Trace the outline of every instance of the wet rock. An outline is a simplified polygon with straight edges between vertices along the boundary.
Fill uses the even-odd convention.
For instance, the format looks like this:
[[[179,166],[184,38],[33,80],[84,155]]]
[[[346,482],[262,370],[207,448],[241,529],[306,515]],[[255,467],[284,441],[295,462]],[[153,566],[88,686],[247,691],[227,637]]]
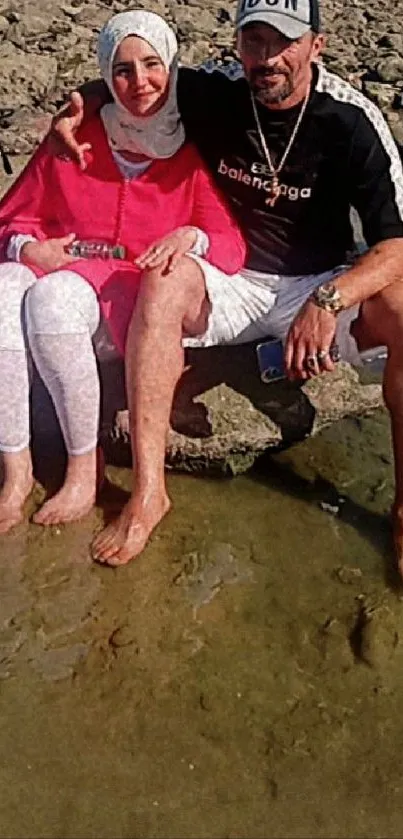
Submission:
[[[362,660],[370,666],[376,669],[380,669],[386,666],[393,655],[398,643],[398,635],[396,629],[396,624],[392,612],[386,607],[381,607],[371,611],[365,611],[362,620],[361,633],[360,656]]]
[[[237,347],[222,347],[192,351],[189,355],[190,366],[184,374],[177,392],[171,418],[171,428],[167,448],[167,461],[172,467],[186,471],[219,471],[228,474],[237,474],[249,468],[258,456],[268,449],[291,444],[319,431],[338,419],[372,410],[383,403],[380,384],[360,384],[358,373],[346,364],[339,364],[335,373],[321,377],[301,387],[284,381],[266,385],[261,382],[256,365],[255,346],[250,344]],[[123,375],[119,361],[102,367],[105,411],[104,415],[103,438],[108,455],[115,462],[128,465],[130,458],[127,414],[124,409]],[[116,419],[114,412],[120,408]]]
[[[46,650],[40,648],[36,649],[32,644],[32,660],[31,665],[34,670],[46,681],[54,682],[71,677],[78,666],[86,657],[88,650],[87,644],[77,643],[69,646]]]
[[[127,625],[122,625],[124,626],[119,627],[113,631],[108,640],[108,644],[114,649],[118,649],[136,644],[136,639],[135,632],[133,628]]]
[[[342,584],[347,585],[355,585],[361,581],[362,577],[362,572],[360,568],[357,567],[341,566],[335,570],[334,575]]]
[[[235,347],[221,347],[192,351],[188,356],[189,364],[178,387],[171,417],[171,424],[166,453],[167,464],[173,468],[189,472],[207,471],[230,475],[242,473],[251,467],[256,459],[267,450],[287,446],[321,430],[328,425],[344,417],[363,414],[382,405],[381,385],[377,384],[361,384],[358,372],[348,365],[340,363],[334,373],[322,376],[302,386],[283,381],[263,385],[258,374],[254,344]],[[100,364],[103,398],[101,435],[108,461],[121,466],[130,466],[131,461],[128,417],[125,398],[123,364],[117,359]],[[43,385],[36,378],[32,392],[32,400],[35,448],[38,453],[48,449],[59,433],[53,409]]]
[[[329,618],[319,630],[318,645],[323,657],[327,660],[332,662],[332,666],[339,667],[344,673],[353,666],[355,661],[353,652],[350,645],[347,627],[338,620],[334,618]]]
[[[249,558],[240,556],[240,551],[233,545],[222,542],[214,542],[208,545],[201,546],[199,550],[191,552],[185,556],[180,570],[173,579],[173,584],[183,586],[190,602],[195,610],[208,603],[215,597],[224,586],[253,581],[252,571],[247,564]]]

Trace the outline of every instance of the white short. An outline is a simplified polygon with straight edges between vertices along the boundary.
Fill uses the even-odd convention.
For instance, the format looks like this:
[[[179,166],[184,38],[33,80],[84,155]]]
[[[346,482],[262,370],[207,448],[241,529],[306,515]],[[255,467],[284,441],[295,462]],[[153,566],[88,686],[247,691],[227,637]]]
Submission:
[[[317,286],[337,277],[346,269],[342,266],[318,275],[286,276],[262,274],[244,269],[241,273],[230,276],[225,274],[200,257],[191,256],[198,263],[203,272],[211,308],[207,329],[203,335],[183,339],[183,344],[187,347],[204,347],[222,344],[238,344],[269,337],[285,339],[292,322],[301,307]],[[358,315],[359,306],[355,306],[339,314],[337,321],[336,342],[342,359],[355,365],[359,365],[363,362],[356,343],[350,331],[351,325]]]

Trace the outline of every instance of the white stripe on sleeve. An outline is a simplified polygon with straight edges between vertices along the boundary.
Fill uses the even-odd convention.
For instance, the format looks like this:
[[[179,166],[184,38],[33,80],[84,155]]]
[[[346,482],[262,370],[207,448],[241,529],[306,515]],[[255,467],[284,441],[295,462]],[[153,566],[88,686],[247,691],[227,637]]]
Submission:
[[[395,190],[396,205],[401,219],[403,222],[403,167],[397,147],[390,130],[379,108],[358,90],[338,76],[327,71],[323,65],[319,63],[318,68],[319,74],[316,89],[319,93],[327,93],[337,101],[355,106],[361,109],[372,125],[382,145],[390,160],[389,174]]]

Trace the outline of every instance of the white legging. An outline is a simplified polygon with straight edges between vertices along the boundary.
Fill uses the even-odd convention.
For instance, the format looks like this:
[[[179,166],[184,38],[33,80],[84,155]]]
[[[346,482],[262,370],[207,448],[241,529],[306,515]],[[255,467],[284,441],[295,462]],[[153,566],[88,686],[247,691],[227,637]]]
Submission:
[[[28,346],[40,375],[52,398],[69,455],[79,455],[90,451],[97,445],[100,405],[100,387],[93,338],[100,321],[100,310],[96,293],[86,281],[73,271],[63,270],[52,273],[37,281],[35,274],[25,266],[13,262],[0,265],[0,452],[18,452],[29,445],[29,397],[30,379]]]

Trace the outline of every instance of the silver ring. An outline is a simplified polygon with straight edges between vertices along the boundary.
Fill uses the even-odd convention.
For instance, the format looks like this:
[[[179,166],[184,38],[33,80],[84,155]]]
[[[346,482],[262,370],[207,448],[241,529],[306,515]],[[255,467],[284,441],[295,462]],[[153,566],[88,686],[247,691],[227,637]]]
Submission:
[[[306,360],[308,366],[314,366],[317,360],[316,356],[308,356],[307,355]]]
[[[318,359],[321,360],[322,360],[330,355],[328,354],[330,354],[328,350],[319,350],[317,354]]]

